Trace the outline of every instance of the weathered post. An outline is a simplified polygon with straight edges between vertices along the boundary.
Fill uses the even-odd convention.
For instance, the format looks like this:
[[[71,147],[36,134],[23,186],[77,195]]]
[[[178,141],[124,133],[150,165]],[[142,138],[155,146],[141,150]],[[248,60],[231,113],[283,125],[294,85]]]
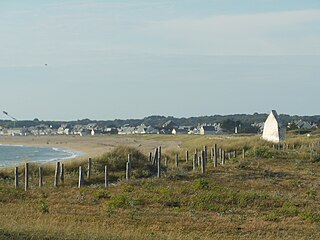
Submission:
[[[162,154],[162,148],[163,147],[159,146],[158,151],[158,160],[159,158],[161,162]]]
[[[205,155],[205,151],[202,151],[201,164],[201,173],[204,174],[205,172],[206,165],[205,158],[206,158]]]
[[[206,158],[205,154],[206,154],[204,149],[201,153],[201,158],[205,165],[206,165]]]
[[[164,166],[167,167],[167,159],[168,161],[167,157],[165,157],[164,162]]]
[[[155,148],[155,153],[153,159],[153,165],[155,165],[158,158],[158,152],[159,154],[158,150],[159,152],[158,148]]]
[[[221,155],[221,165],[224,165],[225,163],[225,152],[223,149],[221,152],[222,157]]]
[[[197,164],[199,168],[200,166],[201,168],[201,163],[202,159],[201,161],[202,157],[200,156],[198,156]]]
[[[105,165],[104,173],[105,187],[106,189],[109,185],[109,172],[108,167],[109,166]]]
[[[229,152],[228,154],[228,158],[230,161],[231,157],[231,152]]]
[[[65,168],[64,163],[61,163],[60,178],[61,182],[64,183],[65,173]]]
[[[25,163],[25,191],[27,191],[29,187],[29,175],[28,177],[29,171],[29,164],[27,163]]]
[[[130,180],[131,174],[131,164],[132,163],[128,162],[126,164],[126,180]]]
[[[198,150],[196,148],[195,151],[196,159],[198,159]]]
[[[79,166],[79,177],[78,188],[81,188],[82,187],[84,183],[83,168],[82,166]]]
[[[210,151],[212,151],[210,153],[210,157],[213,162],[214,160],[214,149],[212,147]]]
[[[88,164],[87,175],[87,179],[90,180],[91,179],[91,175],[92,163],[92,159],[90,158],[88,158]]]
[[[207,146],[204,146],[203,149],[204,153],[203,156],[205,164],[207,163],[207,155],[208,157],[207,150]]]
[[[149,155],[149,162],[152,163],[152,152],[150,150]]]
[[[245,159],[245,149],[242,149],[242,158]]]
[[[193,172],[194,171],[196,170],[197,162],[197,155],[195,152],[193,160],[193,166],[192,164],[193,168]]]
[[[157,162],[157,177],[160,178],[161,176],[161,154],[160,154],[159,154]],[[160,153],[160,151],[158,152]]]
[[[39,188],[41,189],[43,185],[43,168],[41,167],[39,167]]]
[[[213,164],[214,162],[214,167],[217,167],[218,163],[217,160],[218,162],[217,153],[217,144],[214,144],[214,148],[213,149],[214,153],[213,157],[214,155]]]
[[[189,153],[187,149],[186,151],[186,162],[187,164],[189,157]]]
[[[131,159],[132,161],[131,156],[131,154],[128,154],[128,160],[126,166],[126,180],[129,180],[131,177]],[[159,155],[157,154],[156,154],[157,156]]]
[[[58,187],[59,183],[60,169],[60,162],[57,162],[56,165],[55,174],[54,183],[54,187]]]
[[[220,148],[218,149],[219,159],[222,160],[222,149]]]
[[[15,167],[14,171],[15,179],[14,183],[16,184],[14,184],[16,189],[19,187],[19,172],[18,167]]]
[[[178,153],[176,153],[175,158],[176,167],[180,166],[179,165],[179,157]]]
[[[235,149],[234,154],[234,158],[237,158],[237,151]]]

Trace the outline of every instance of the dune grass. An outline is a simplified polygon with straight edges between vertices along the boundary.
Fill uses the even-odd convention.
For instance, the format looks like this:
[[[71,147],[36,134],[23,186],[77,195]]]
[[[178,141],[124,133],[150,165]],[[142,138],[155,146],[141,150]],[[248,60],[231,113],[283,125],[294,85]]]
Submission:
[[[310,144],[320,141],[319,137],[290,136],[287,142],[291,145],[295,144],[295,149],[273,149],[272,145],[261,140],[256,136],[226,136],[219,138],[203,136],[176,136],[175,140],[180,142],[180,148],[172,150],[163,149],[163,158],[168,158],[168,166],[163,168],[163,177],[159,179],[155,178],[155,168],[147,161],[147,154],[131,147],[119,147],[93,160],[93,168],[92,179],[86,181],[86,185],[82,189],[77,189],[78,166],[86,163],[84,158],[81,162],[66,162],[66,170],[65,183],[58,188],[53,188],[53,179],[54,165],[45,165],[44,186],[42,190],[37,188],[37,165],[30,165],[30,190],[26,193],[22,188],[14,189],[12,169],[0,170],[0,239],[290,239],[320,239],[320,206],[319,202],[320,192],[319,188],[320,166],[318,159],[320,152],[320,147],[316,146],[309,148]],[[237,158],[227,159],[225,166],[213,167],[209,158],[206,174],[201,174],[199,170],[192,172],[191,154],[188,163],[184,158],[186,149],[193,153],[195,148],[201,149],[205,144],[210,148],[215,142],[227,151],[247,149],[247,155],[244,160],[239,153]],[[129,152],[133,157],[133,169],[137,174],[129,181],[124,181],[124,166]],[[103,167],[106,163],[111,167],[111,184],[109,188],[103,187]],[[179,167],[175,168],[174,157],[175,153],[179,153],[180,158]],[[172,136],[159,136],[163,140],[172,141]],[[21,179],[23,179],[23,166],[21,166]],[[154,140],[157,136],[147,136]]]

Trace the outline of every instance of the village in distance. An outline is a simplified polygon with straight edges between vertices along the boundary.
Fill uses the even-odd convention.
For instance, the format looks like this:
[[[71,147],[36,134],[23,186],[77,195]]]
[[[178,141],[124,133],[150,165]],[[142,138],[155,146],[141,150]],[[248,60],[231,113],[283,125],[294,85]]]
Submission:
[[[141,119],[114,120],[100,121],[87,119],[74,121],[42,121],[36,118],[33,120],[18,120],[4,111],[8,119],[0,119],[0,136],[24,136],[63,135],[77,135],[81,136],[92,135],[106,135],[117,134],[121,135],[146,134],[167,134],[180,135],[184,134],[203,135],[241,134],[262,134],[264,129],[266,119],[268,115],[255,113],[251,115],[249,114],[219,115],[200,117],[181,118],[158,116],[151,116]],[[270,114],[275,117],[281,129],[281,140],[285,140],[285,131],[293,131],[303,135],[317,130],[320,125],[320,116],[292,116],[284,114],[278,115],[276,111],[272,110]]]

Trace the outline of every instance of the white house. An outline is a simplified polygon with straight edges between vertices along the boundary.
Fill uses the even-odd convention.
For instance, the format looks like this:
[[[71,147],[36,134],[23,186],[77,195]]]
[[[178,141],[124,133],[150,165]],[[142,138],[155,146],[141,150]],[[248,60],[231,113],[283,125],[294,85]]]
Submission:
[[[179,128],[175,128],[172,130],[172,134],[175,135],[188,134],[188,129]]]
[[[272,110],[267,119],[265,122],[263,132],[262,138],[267,141],[278,143],[285,140],[285,127],[283,127],[278,116],[277,112],[274,110]]]
[[[216,134],[217,132],[215,126],[201,126],[200,131],[200,135],[205,135]]]

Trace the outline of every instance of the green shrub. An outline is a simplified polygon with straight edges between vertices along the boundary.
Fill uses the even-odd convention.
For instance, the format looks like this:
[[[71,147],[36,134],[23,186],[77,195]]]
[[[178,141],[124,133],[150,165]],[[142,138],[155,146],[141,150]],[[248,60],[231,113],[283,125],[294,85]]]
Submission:
[[[312,200],[316,200],[317,194],[316,190],[312,189],[308,191],[307,194],[308,198]]]
[[[296,206],[289,202],[285,202],[280,210],[280,212],[288,216],[297,216],[299,212],[297,207]]]
[[[110,152],[104,154],[100,157],[95,160],[95,168],[100,171],[104,171],[104,166],[108,164],[109,171],[114,172],[122,171],[124,172],[126,168],[126,164],[128,160],[128,154],[131,154],[132,160],[132,178],[146,177],[150,177],[156,171],[155,167],[151,165],[148,161],[147,156],[138,150],[134,148],[125,146],[120,146],[115,148]]]
[[[275,151],[274,151],[271,149],[267,147],[257,147],[253,148],[247,151],[246,154],[248,156],[260,158],[271,158],[275,155]]]
[[[140,196],[133,198],[123,194],[117,194],[119,195],[114,195],[105,203],[107,207],[113,209],[129,207],[134,207],[138,205],[142,205],[143,203],[143,198]]]
[[[267,212],[269,213],[263,216],[262,217],[263,220],[267,221],[278,222],[280,219],[280,215],[278,211],[272,210],[274,211]]]
[[[100,201],[98,200],[109,198],[110,196],[109,197],[109,192],[107,190],[103,189],[100,189],[93,192],[93,201]]]
[[[209,184],[208,180],[202,178],[200,179],[195,179],[192,186],[194,188],[192,189],[198,190],[209,189]]]
[[[299,215],[301,219],[306,220],[313,222],[315,222],[319,223],[320,221],[320,215],[317,213],[309,211],[305,211],[307,212],[303,212]]]
[[[26,195],[26,192],[19,189],[9,188],[1,188],[0,186],[0,203],[10,202],[14,200],[21,199],[25,199]]]
[[[41,199],[39,205],[40,205],[40,209],[41,213],[46,214],[50,213],[49,212],[49,206],[48,202],[46,198],[42,198],[44,199]]]
[[[106,202],[107,206],[113,208],[122,208],[128,206],[128,199],[129,199],[127,195],[115,195],[111,197],[109,201]]]

